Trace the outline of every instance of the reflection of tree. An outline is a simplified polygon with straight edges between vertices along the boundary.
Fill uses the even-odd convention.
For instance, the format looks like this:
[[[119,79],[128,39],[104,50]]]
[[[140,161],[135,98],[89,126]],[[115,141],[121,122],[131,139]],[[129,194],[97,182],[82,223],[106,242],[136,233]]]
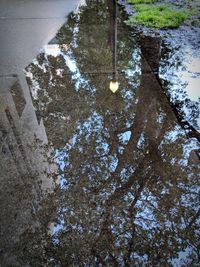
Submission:
[[[198,260],[198,210],[197,177],[198,171],[193,162],[199,160],[192,152],[194,141],[186,138],[185,133],[181,128],[173,111],[159,84],[157,72],[159,64],[160,38],[143,38],[141,48],[131,41],[121,31],[119,35],[118,64],[123,71],[120,76],[121,91],[114,96],[107,88],[109,74],[104,73],[104,69],[109,72],[111,60],[110,47],[108,40],[109,28],[109,16],[104,1],[98,2],[98,10],[95,1],[88,1],[88,6],[83,8],[79,19],[71,17],[69,29],[64,25],[57,38],[64,41],[65,32],[72,32],[71,48],[67,53],[57,57],[42,55],[43,59],[28,67],[33,76],[31,88],[34,89],[34,82],[39,82],[39,87],[34,102],[44,119],[48,135],[55,146],[57,159],[62,173],[62,184],[58,197],[59,204],[57,230],[53,236],[53,247],[52,258],[61,266],[172,266],[172,259],[178,257],[178,253],[185,250],[192,255],[184,266],[194,266]],[[75,62],[77,70],[74,74],[65,63],[65,55]],[[141,49],[142,54],[140,63],[134,53]],[[63,76],[58,75],[55,69],[63,69]],[[141,64],[141,76],[137,76],[137,69]],[[135,74],[135,87],[131,71]],[[119,26],[123,26],[119,17]],[[133,64],[133,58],[138,64]]]
[[[78,70],[81,74],[79,81],[79,89],[75,90],[77,85],[70,69],[66,64],[64,57],[64,53],[56,58],[50,55],[40,54],[37,58],[37,64],[33,64],[29,66],[36,82],[42,90],[37,90],[37,101],[35,98],[35,103],[45,121],[45,125],[52,134],[49,137],[54,145],[62,146],[62,142],[72,135],[70,131],[70,121],[76,121],[77,118],[88,117],[89,108],[88,105],[94,101],[91,94],[91,90],[88,90],[88,83],[92,84],[94,88],[98,88],[95,97],[99,99],[98,103],[105,105],[106,100],[108,105],[112,105],[113,112],[117,111],[119,107],[112,103],[113,99],[107,97],[108,93],[107,91],[109,79],[108,78],[112,73],[112,59],[110,39],[110,22],[105,3],[98,3],[98,10],[93,1],[89,3],[90,9],[83,7],[84,16],[81,16],[79,21],[72,15],[67,24],[62,27],[57,36],[59,44],[67,41],[71,44],[70,48],[66,53],[69,58],[77,63]],[[130,63],[132,55],[130,49],[126,48],[131,45],[134,46],[133,42],[126,38],[122,32],[119,36],[119,68],[123,69],[125,64]],[[53,136],[53,129],[63,129],[61,135],[61,141],[58,136]],[[121,78],[125,88],[130,87],[129,82],[123,75]],[[57,74],[56,69],[62,69],[62,76]],[[69,41],[66,36],[70,36],[73,35],[73,39]],[[78,37],[75,29],[78,27]],[[97,16],[90,16],[91,12]],[[122,101],[118,105],[125,105]],[[56,102],[51,100],[56,98]],[[42,103],[38,100],[43,99]],[[43,74],[45,67],[45,76]],[[74,109],[77,111],[72,113]]]

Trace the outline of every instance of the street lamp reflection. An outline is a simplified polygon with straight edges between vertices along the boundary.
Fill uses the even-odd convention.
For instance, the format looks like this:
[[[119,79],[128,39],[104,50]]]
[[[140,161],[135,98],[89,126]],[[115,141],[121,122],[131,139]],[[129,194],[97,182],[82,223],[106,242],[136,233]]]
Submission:
[[[114,93],[119,89],[119,83],[116,81],[110,81],[110,87],[109,85],[110,90]]]

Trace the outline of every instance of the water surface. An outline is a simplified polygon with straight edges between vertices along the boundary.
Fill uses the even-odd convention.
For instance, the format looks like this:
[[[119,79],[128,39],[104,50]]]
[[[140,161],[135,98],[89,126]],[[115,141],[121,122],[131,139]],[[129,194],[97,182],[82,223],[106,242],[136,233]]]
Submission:
[[[25,69],[26,81],[19,81],[18,77],[7,78],[2,95],[0,128],[1,138],[1,239],[0,258],[4,266],[83,266],[198,266],[199,258],[199,167],[199,113],[198,98],[188,89],[199,77],[195,68],[199,56],[192,53],[189,60],[187,50],[172,43],[158,35],[145,35],[129,29],[124,24],[124,13],[110,1],[89,1],[80,8],[80,13],[70,15],[67,22],[59,31],[57,35]],[[115,94],[108,88],[113,76],[119,83],[119,88]],[[32,100],[27,106],[25,95],[30,92]]]

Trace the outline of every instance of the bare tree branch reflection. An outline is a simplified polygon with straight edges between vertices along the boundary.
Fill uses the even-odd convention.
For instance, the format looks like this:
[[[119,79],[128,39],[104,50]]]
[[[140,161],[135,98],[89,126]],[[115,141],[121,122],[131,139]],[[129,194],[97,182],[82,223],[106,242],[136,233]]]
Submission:
[[[124,32],[119,30],[118,39],[118,66],[122,70],[119,76],[120,90],[114,95],[106,88],[112,72],[112,52],[108,40],[110,32],[110,15],[107,1],[98,2],[98,9],[96,1],[87,1],[88,6],[83,6],[80,15],[71,15],[68,24],[64,25],[56,37],[58,44],[72,43],[67,51],[60,50],[57,55],[50,55],[47,51],[42,54],[26,69],[35,106],[43,118],[49,140],[52,142],[61,177],[60,188],[56,193],[57,205],[57,219],[54,231],[51,237],[52,249],[49,253],[58,266],[173,266],[176,258],[181,258],[181,254],[186,254],[180,266],[197,266],[199,258],[199,241],[198,178],[199,170],[197,165],[198,157],[194,152],[198,145],[197,140],[188,138],[162,88],[158,73],[161,48],[161,37],[143,37],[139,41],[130,39]],[[119,29],[123,29],[123,21],[119,15]]]

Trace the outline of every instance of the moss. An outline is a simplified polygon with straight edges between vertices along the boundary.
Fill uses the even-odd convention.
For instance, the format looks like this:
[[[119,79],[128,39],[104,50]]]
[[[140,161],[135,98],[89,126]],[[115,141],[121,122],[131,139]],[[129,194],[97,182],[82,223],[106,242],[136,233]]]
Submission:
[[[190,12],[186,10],[178,10],[173,8],[173,7],[166,5],[155,5],[155,6],[143,4],[138,4],[140,5],[135,5],[135,8],[138,14],[131,16],[127,22],[130,26],[139,24],[142,25],[152,28],[160,28],[158,29],[167,28],[176,28],[180,26],[189,16]]]

